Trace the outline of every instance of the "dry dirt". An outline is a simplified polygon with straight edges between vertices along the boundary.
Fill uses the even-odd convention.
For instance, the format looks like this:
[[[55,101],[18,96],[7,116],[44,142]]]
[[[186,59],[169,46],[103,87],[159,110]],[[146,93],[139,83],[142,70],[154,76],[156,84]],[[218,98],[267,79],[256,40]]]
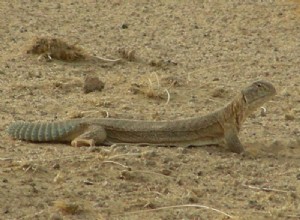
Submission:
[[[1,116],[0,165],[0,219],[230,219],[300,219],[300,43],[300,16],[299,1],[250,0],[246,1],[182,1],[168,0],[164,1],[78,0],[53,1],[47,0],[14,0],[0,2],[1,51],[0,56],[0,112]],[[239,90],[257,79],[269,80],[277,87],[278,94],[264,106],[267,110],[266,116],[262,117],[259,109],[246,121],[241,132],[241,140],[253,157],[246,157],[228,152],[217,146],[193,148],[149,147],[127,146],[86,148],[73,148],[68,145],[47,143],[37,144],[13,140],[4,132],[8,124],[15,120],[57,120],[75,117],[106,117],[157,120],[171,120],[205,114],[226,104]],[[131,59],[116,63],[110,63],[93,60],[68,62],[25,53],[33,38],[42,36],[59,38],[81,47],[89,54],[114,59],[126,56]],[[102,91],[84,93],[82,84],[86,76],[97,76],[106,84]]]

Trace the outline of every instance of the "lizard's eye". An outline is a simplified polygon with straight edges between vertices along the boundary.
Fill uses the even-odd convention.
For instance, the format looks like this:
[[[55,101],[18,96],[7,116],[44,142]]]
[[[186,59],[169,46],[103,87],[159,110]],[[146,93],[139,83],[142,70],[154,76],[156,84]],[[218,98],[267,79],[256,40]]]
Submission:
[[[263,86],[259,83],[258,82],[257,87],[261,88],[259,87],[261,87]]]

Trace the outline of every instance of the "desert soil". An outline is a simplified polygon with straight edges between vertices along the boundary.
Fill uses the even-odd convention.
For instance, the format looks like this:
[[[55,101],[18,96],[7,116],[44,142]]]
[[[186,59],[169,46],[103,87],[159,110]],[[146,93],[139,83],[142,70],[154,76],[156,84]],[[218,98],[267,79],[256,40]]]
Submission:
[[[61,2],[46,0],[13,0],[0,2],[1,51],[0,56],[0,105],[1,125],[0,136],[0,219],[231,219],[300,219],[300,25],[299,1],[239,1],[235,0],[229,1],[144,1],[66,0]],[[228,152],[221,147],[215,146],[192,148],[146,146],[126,146],[74,148],[62,143],[30,143],[11,139],[4,130],[14,120],[60,120],[77,117],[104,117],[155,120],[172,120],[206,114],[224,105],[245,86],[260,78],[274,83],[278,94],[263,106],[267,111],[265,116],[258,110],[246,120],[241,131],[240,137],[250,155],[244,156]],[[52,37],[62,39],[72,45],[76,44],[89,54],[114,59],[121,57],[120,49],[131,55],[131,60],[114,63],[91,60],[68,62],[25,53],[35,37]],[[88,93],[83,93],[83,83],[86,76],[99,77],[105,84],[104,90]]]

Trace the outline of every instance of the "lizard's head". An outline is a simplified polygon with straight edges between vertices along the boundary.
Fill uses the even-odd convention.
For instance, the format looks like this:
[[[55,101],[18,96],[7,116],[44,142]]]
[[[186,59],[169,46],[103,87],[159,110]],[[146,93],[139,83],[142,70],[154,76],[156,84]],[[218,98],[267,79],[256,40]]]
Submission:
[[[249,86],[243,89],[242,92],[243,98],[246,104],[249,109],[249,113],[262,105],[267,101],[271,99],[276,93],[276,90],[274,86],[269,82],[262,80],[253,83]]]

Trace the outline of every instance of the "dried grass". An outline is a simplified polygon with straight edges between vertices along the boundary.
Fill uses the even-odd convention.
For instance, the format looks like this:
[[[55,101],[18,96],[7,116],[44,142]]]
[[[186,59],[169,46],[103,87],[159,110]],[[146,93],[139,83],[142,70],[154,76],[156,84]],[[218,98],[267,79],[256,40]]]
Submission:
[[[83,210],[81,210],[79,205],[75,203],[69,202],[62,200],[58,200],[54,202],[54,207],[64,214],[69,214],[73,215],[78,214]]]
[[[173,88],[173,84],[168,88],[161,86],[160,80],[157,74],[155,72],[154,76],[155,74],[156,83],[153,83],[151,79],[149,77],[147,83],[145,82],[139,84],[135,83],[132,84],[130,88],[130,91],[134,94],[141,94],[148,98],[152,99],[161,100],[166,100],[166,105],[169,104],[171,97],[169,90],[172,86]]]
[[[40,55],[39,59],[43,58],[47,60],[48,61],[52,61],[50,60],[55,59],[65,61],[70,61],[68,62],[75,61],[86,60],[90,59],[103,61],[108,62],[117,62],[121,60],[122,59],[109,59],[101,57],[96,56],[92,56],[85,52],[81,47],[77,46],[78,42],[71,44],[61,39],[53,37],[35,37],[32,42],[31,44],[26,51],[29,54],[35,54]]]
[[[56,59],[66,61],[74,61],[86,59],[88,56],[83,50],[83,49],[75,45],[78,43],[73,44],[69,44],[66,42],[60,39],[51,37],[37,37],[35,38],[34,38],[32,43],[29,47],[26,52],[29,54],[35,54],[39,55],[46,56],[50,59]]]

